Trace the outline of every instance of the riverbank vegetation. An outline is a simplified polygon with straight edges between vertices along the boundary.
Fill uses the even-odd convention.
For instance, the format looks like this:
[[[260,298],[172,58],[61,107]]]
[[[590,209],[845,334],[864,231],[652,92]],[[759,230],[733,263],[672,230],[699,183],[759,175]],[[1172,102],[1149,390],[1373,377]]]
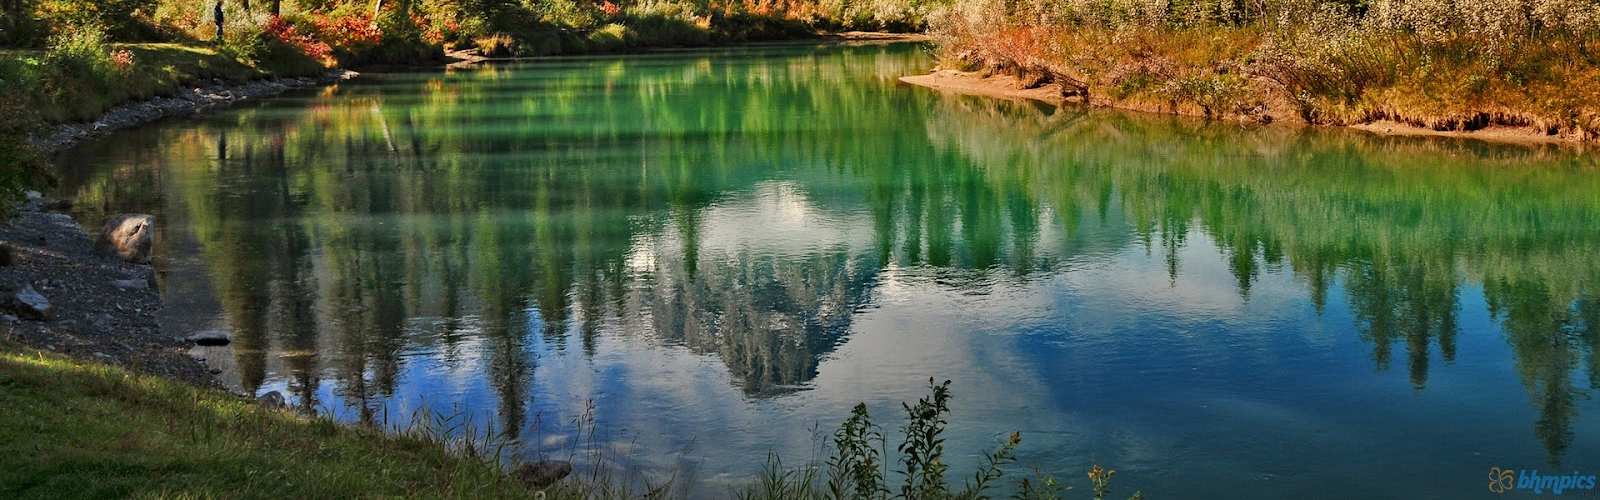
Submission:
[[[960,3],[938,12],[931,22],[945,67],[1018,75],[1026,86],[1060,84],[1064,93],[1105,105],[1228,118],[1290,117],[1317,124],[1350,125],[1387,121],[1442,131],[1468,131],[1497,126],[1521,128],[1536,134],[1592,141],[1600,134],[1600,5],[1582,0],[1268,0],[1264,1],[1206,0],[1009,2],[988,0]]]

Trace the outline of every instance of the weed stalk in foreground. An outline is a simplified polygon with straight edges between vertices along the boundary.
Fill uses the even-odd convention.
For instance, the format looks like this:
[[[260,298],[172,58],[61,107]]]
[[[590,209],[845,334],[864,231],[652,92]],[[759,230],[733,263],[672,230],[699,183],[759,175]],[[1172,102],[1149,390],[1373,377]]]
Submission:
[[[832,449],[824,467],[810,465],[796,469],[786,469],[777,455],[771,455],[757,481],[736,494],[737,498],[754,500],[777,499],[881,499],[895,498],[913,500],[936,499],[985,500],[1005,474],[1005,468],[1016,462],[1016,451],[1021,443],[1021,433],[1013,432],[993,451],[985,455],[984,465],[957,491],[952,491],[944,478],[949,466],[944,461],[944,433],[951,397],[949,380],[939,384],[930,378],[928,396],[912,404],[903,404],[907,417],[902,440],[896,449],[900,454],[902,483],[898,492],[889,491],[885,477],[888,469],[883,459],[886,441],[880,427],[873,423],[865,403],[857,404],[832,436]],[[1036,471],[1033,476],[1018,481],[1013,497],[1027,500],[1060,498],[1067,488],[1051,476]],[[1095,464],[1088,472],[1094,500],[1104,500],[1110,491],[1110,481],[1115,472]],[[826,470],[826,480],[820,489],[812,484],[819,479],[819,470]],[[1142,499],[1142,493],[1136,491],[1130,499]]]

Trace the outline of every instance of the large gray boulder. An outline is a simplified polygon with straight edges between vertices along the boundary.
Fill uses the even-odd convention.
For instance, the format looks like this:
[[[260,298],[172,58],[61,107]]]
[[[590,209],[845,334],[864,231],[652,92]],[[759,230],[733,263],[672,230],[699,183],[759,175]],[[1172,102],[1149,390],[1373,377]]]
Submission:
[[[123,214],[111,218],[103,225],[95,244],[97,251],[110,255],[116,255],[127,261],[142,264],[149,263],[153,244],[155,225],[155,216],[143,214]]]

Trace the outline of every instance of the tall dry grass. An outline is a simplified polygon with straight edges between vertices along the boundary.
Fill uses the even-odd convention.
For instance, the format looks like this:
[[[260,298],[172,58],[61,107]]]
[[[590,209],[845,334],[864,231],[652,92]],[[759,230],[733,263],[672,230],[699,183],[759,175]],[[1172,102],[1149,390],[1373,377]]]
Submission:
[[[1027,86],[1066,81],[1063,90],[1103,104],[1207,116],[1253,119],[1290,118],[1312,123],[1347,125],[1389,120],[1440,130],[1474,130],[1496,125],[1527,128],[1538,133],[1592,140],[1600,134],[1600,3],[1584,0],[1065,0],[1026,3],[1001,0],[956,3],[933,14],[930,21],[945,66],[1013,73]]]

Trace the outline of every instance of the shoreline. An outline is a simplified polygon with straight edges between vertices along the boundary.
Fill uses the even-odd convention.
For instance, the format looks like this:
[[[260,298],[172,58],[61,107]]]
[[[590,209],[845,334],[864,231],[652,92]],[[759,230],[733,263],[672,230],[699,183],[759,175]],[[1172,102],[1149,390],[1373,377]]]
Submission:
[[[1052,83],[1033,88],[1022,88],[1018,79],[1005,75],[982,76],[976,72],[937,69],[926,74],[903,76],[897,80],[906,84],[939,92],[1020,101],[1032,101],[1060,107],[1069,103],[1134,112],[1203,118],[1207,117],[1201,110],[1169,106],[1150,106],[1091,98],[1087,104],[1080,98],[1063,96],[1059,85]],[[1582,147],[1589,142],[1571,136],[1542,134],[1530,128],[1494,126],[1468,131],[1441,131],[1399,122],[1385,120],[1349,125],[1328,125],[1308,123],[1291,112],[1274,108],[1264,124],[1284,124],[1307,127],[1327,127],[1353,129],[1380,136],[1405,137],[1423,137],[1478,140],[1491,143],[1528,146],[1551,145]],[[1254,123],[1259,121],[1224,118],[1209,118],[1226,121],[1246,121]]]
[[[92,121],[44,125],[30,140],[33,146],[47,156],[117,131],[146,124],[170,117],[195,115],[253,100],[278,95],[288,91],[336,83],[358,77],[358,72],[335,68],[316,77],[272,77],[235,82],[213,80],[210,85],[196,87],[184,86],[170,96],[160,96],[118,105],[108,110]]]
[[[475,49],[458,50],[447,52],[445,67],[450,68],[470,67],[480,63],[534,61],[577,60],[634,55],[668,54],[730,48],[750,48],[791,46],[817,44],[866,45],[930,42],[933,38],[929,35],[916,33],[850,31],[834,33],[818,33],[813,37],[741,42],[725,45],[643,47],[611,52],[574,53],[531,56],[486,57],[478,54]]]

